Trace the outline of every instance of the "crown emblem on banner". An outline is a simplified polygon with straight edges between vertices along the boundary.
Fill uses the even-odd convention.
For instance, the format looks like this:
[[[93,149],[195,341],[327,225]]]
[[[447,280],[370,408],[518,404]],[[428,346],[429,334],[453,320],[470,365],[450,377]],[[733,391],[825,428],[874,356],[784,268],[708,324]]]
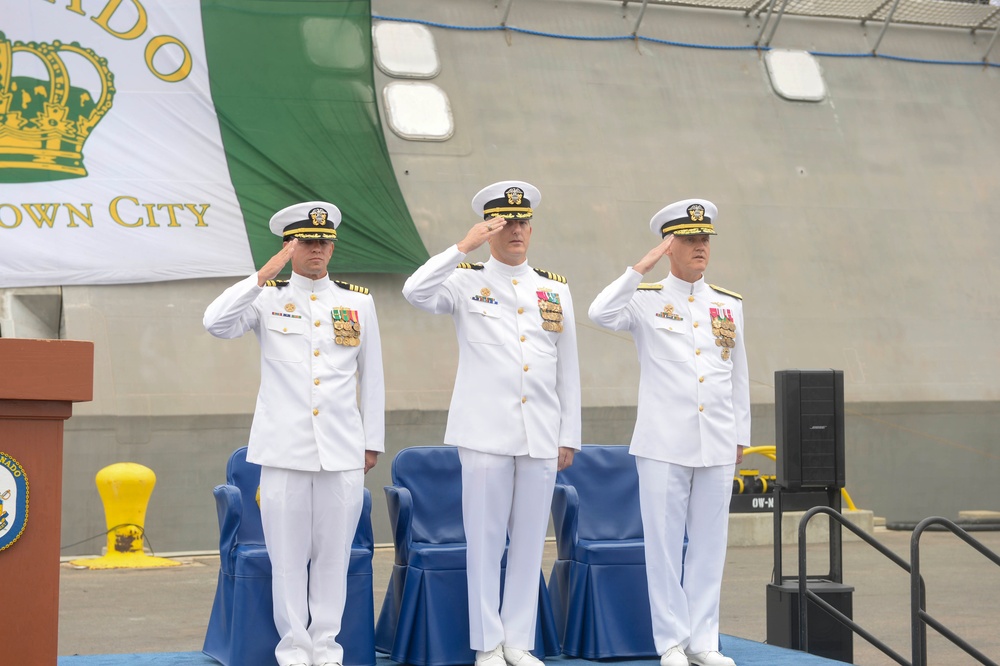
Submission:
[[[76,43],[67,44],[57,41],[50,43],[12,42],[0,31],[0,182],[34,182],[83,177],[88,175],[83,163],[82,146],[95,127],[111,107],[114,94],[113,77],[105,59]],[[96,100],[88,89],[71,86],[69,70],[63,58],[64,54],[76,54],[72,61],[84,60],[96,70],[101,88]],[[13,75],[13,56],[18,53],[27,53],[40,60],[49,76],[48,80]]]

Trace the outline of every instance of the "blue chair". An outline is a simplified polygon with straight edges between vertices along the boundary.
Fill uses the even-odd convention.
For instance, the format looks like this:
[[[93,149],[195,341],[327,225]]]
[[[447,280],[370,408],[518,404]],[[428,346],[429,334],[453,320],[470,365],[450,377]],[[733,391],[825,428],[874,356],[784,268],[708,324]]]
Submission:
[[[395,550],[394,567],[376,627],[376,650],[388,654],[392,660],[416,666],[451,666],[472,664],[476,654],[469,646],[469,632],[466,563],[466,546],[462,516],[461,489],[461,466],[457,448],[448,445],[405,448],[393,460],[391,472],[393,485],[385,488]],[[553,656],[560,653],[547,590],[540,571],[539,617],[534,652],[537,656]]]
[[[550,578],[549,590],[563,653],[576,658],[597,659],[621,657],[656,657],[650,615],[636,465],[626,446],[585,445],[575,456],[573,464],[557,474],[552,510],[558,553]]]
[[[214,488],[220,531],[220,569],[216,594],[203,647],[204,653],[226,666],[276,666],[274,651],[279,639],[273,620],[271,565],[265,546],[258,504],[256,500],[260,477],[260,466],[246,461],[247,447],[242,447],[232,454],[227,464],[227,483]],[[352,546],[348,572],[347,597],[341,632],[337,639],[344,649],[344,666],[374,666],[374,611],[372,573],[373,539],[371,520],[371,493],[365,488],[362,512]]]

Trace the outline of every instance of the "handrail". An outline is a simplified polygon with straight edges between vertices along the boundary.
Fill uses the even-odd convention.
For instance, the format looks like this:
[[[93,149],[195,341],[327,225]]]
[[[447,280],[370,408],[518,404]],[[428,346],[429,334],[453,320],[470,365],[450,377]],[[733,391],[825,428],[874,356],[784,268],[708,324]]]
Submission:
[[[1000,557],[953,522],[943,517],[929,517],[920,522],[914,529],[911,538],[911,631],[914,660],[913,666],[927,666],[926,647],[926,628],[928,624],[958,647],[981,663],[993,666],[997,665],[966,641],[950,630],[926,612],[926,601],[923,595],[917,596],[916,591],[924,586],[919,571],[920,556],[919,551],[919,541],[923,532],[932,525],[940,525],[945,527],[994,563],[1000,567]]]
[[[807,511],[800,520],[798,537],[799,547],[798,583],[799,593],[799,648],[804,651],[808,651],[808,600],[811,600],[836,620],[864,638],[872,645],[903,666],[911,666],[910,662],[847,616],[807,589],[807,576],[806,529],[810,520],[816,515],[822,513],[827,514],[830,518],[848,529],[906,571],[912,575],[911,565],[858,527],[843,517],[838,511],[826,506],[817,506]],[[918,576],[914,585],[918,586],[922,599],[923,585]]]

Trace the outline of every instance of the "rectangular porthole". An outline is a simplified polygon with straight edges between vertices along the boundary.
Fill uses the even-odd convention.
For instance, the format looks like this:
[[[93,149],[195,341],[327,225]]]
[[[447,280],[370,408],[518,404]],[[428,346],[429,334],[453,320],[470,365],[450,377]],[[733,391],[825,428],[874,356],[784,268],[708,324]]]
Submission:
[[[806,51],[794,50],[772,49],[766,53],[764,58],[769,78],[774,91],[780,96],[788,100],[817,102],[823,100],[826,95],[825,85],[819,65],[815,57]]]
[[[445,141],[453,135],[454,125],[448,97],[444,91],[434,84],[425,82],[391,82],[384,89],[384,101],[388,123],[393,132],[405,139],[420,141]]]

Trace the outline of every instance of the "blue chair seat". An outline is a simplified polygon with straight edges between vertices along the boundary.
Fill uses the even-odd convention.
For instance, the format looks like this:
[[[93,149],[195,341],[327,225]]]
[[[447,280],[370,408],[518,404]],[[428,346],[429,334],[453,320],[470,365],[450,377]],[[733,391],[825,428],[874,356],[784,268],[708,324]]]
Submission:
[[[636,539],[624,539],[612,542],[606,541],[579,539],[573,552],[573,559],[584,564],[595,565],[645,565],[644,550],[644,542],[642,538]]]
[[[469,617],[466,568],[466,546],[461,509],[461,467],[457,448],[449,446],[409,447],[397,454],[392,463],[392,485],[385,488],[395,550],[394,566],[376,627],[375,636],[376,649],[389,655],[392,660],[415,666],[455,666],[473,664],[476,655],[470,647]],[[559,647],[551,605],[542,575],[539,570],[539,609],[534,654],[540,657],[558,655]]]
[[[246,461],[246,446],[232,453],[227,465],[227,483],[214,488],[220,527],[220,569],[216,593],[202,652],[225,666],[277,666],[274,651],[279,639],[273,620],[272,573],[270,560],[265,547],[259,509],[255,499],[260,477],[260,466]],[[344,649],[344,666],[375,666],[373,585],[372,578],[373,536],[371,522],[371,494],[365,487],[362,512],[352,546],[348,569],[346,608],[338,641]]]
[[[460,570],[464,573],[466,569],[466,546],[464,542],[460,544],[411,544],[408,564],[412,567],[425,570]]]

